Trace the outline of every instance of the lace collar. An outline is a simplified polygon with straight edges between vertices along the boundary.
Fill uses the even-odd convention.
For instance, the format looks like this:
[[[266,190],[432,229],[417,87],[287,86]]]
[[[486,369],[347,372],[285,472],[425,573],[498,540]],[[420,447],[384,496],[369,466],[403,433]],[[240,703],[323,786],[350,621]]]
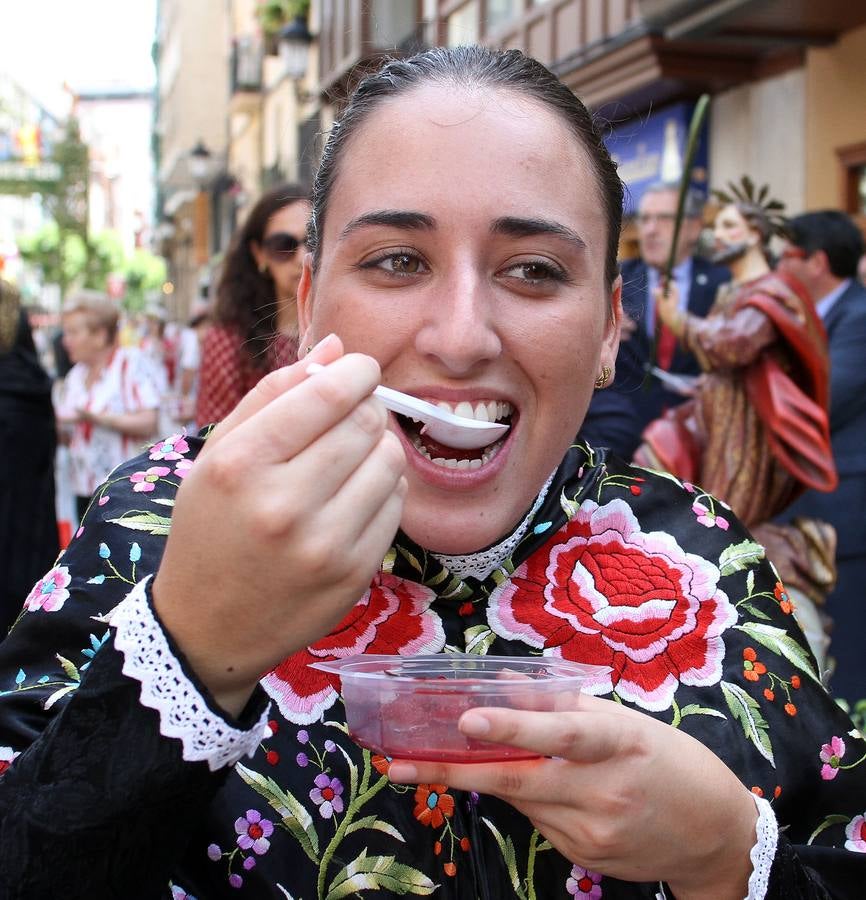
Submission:
[[[472,554],[458,555],[430,554],[454,575],[463,580],[469,576],[483,582],[506,560],[512,555],[525,536],[535,515],[545,499],[557,470],[555,470],[546,481],[526,516],[512,533],[496,544]]]

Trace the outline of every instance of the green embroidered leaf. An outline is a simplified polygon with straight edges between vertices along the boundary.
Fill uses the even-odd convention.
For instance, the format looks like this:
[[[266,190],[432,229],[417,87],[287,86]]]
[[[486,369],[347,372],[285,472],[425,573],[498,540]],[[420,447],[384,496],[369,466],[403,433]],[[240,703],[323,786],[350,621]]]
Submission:
[[[326,900],[338,900],[364,890],[383,890],[398,895],[428,895],[434,892],[437,886],[423,873],[409,866],[396,862],[394,856],[367,856],[365,848],[356,859],[340,870],[329,886]]]
[[[519,900],[528,900],[521,884],[521,880],[518,873],[514,846],[510,836],[503,837],[494,824],[482,816],[482,821],[491,832],[499,848],[505,862],[506,866],[513,889]]]
[[[59,654],[54,654],[60,663],[65,673],[69,679],[75,682],[80,682],[80,675],[77,667],[71,661]]]
[[[175,505],[175,499],[171,498],[152,498],[151,503],[172,507]]]
[[[299,801],[290,793],[283,791],[274,781],[238,763],[235,768],[245,782],[260,794],[281,817],[283,823],[298,841],[304,851],[314,863],[319,863],[318,855],[319,851],[318,835],[311,816]]]
[[[579,508],[579,504],[574,500],[569,499],[563,491],[560,497],[560,503],[561,507],[568,518],[571,519],[575,516]]]
[[[740,604],[741,608],[747,611],[756,618],[763,620],[771,621],[771,617],[752,604],[743,602],[745,603]]]
[[[746,584],[747,592],[747,596],[752,596],[754,590],[755,578],[755,574],[754,569],[750,569],[747,575],[747,580]]]
[[[437,574],[429,578],[425,582],[426,586],[430,587],[434,587],[442,583],[450,574],[448,570],[443,567]]]
[[[46,710],[50,709],[54,704],[64,696],[78,687],[77,683],[65,686],[54,693],[44,702],[43,707]]]
[[[725,715],[719,711],[712,708],[702,707],[697,704],[690,704],[680,710],[680,718],[690,715],[706,715],[726,719]]]
[[[720,556],[719,563],[720,572],[722,576],[729,575],[735,572],[744,570],[763,559],[765,555],[764,547],[754,541],[746,539],[737,544],[727,546]]]
[[[809,652],[783,629],[761,623],[745,623],[734,627],[750,636],[754,640],[786,659],[818,683],[819,677],[813,668]]]
[[[392,547],[387,552],[382,562],[381,569],[384,573],[391,574],[393,571],[394,564],[396,560],[396,550]]]
[[[161,516],[150,512],[143,512],[108,520],[112,524],[116,524],[132,530],[145,531],[155,535],[168,535],[171,522],[170,517]]]
[[[837,814],[832,814],[827,816],[824,820],[811,834],[807,841],[807,845],[811,845],[817,836],[829,827],[835,824],[847,824],[852,820],[848,816]]]
[[[552,844],[547,840],[543,840],[537,847],[537,851],[540,852],[549,850],[553,849]]]
[[[422,573],[423,570],[421,565],[417,558],[409,551],[398,545],[397,550],[409,563],[417,572]]]
[[[438,593],[444,599],[464,600],[472,598],[472,591],[460,578],[455,575],[445,588]]]
[[[466,653],[470,654],[485,655],[497,637],[487,625],[483,624],[465,629]]]
[[[768,731],[768,725],[761,712],[758,703],[745,691],[737,685],[723,681],[720,684],[728,706],[735,719],[741,723],[746,737],[750,740],[761,755],[775,767],[774,757]]]
[[[371,815],[358,820],[349,825],[346,830],[346,835],[356,831],[368,828],[385,833],[403,843],[405,843],[405,839],[399,831],[390,824],[379,819],[375,815]]]

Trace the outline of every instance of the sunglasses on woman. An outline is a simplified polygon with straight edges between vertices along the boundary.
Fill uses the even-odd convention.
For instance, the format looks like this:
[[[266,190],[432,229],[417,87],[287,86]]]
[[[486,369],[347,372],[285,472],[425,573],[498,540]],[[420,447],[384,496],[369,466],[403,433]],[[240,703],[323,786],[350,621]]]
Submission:
[[[270,258],[275,261],[286,261],[292,257],[303,243],[303,241],[288,233],[284,232],[276,232],[263,239],[261,246],[264,253]]]

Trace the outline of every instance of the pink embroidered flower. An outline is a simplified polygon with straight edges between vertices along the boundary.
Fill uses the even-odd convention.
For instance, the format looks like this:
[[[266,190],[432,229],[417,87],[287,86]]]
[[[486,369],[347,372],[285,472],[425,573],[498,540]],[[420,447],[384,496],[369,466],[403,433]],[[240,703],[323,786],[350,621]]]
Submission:
[[[289,657],[262,678],[261,684],[276,703],[284,717],[295,724],[302,725],[317,721],[325,710],[331,707],[339,696],[339,677],[309,667],[310,663],[364,653],[413,655],[438,652],[444,647],[445,637],[441,620],[429,608],[436,594],[428,588],[382,572],[374,579],[369,589],[341,623],[327,636],[308,648]]]
[[[189,447],[184,434],[175,434],[155,444],[150,448],[149,457],[152,460],[180,460],[183,454],[189,452]]]
[[[335,813],[341,813],[344,808],[342,796],[344,788],[338,777],[331,778],[324,772],[316,776],[314,780],[315,787],[309,792],[310,799],[319,807],[319,812],[322,817],[328,819]]]
[[[244,817],[239,817],[235,822],[235,828],[237,835],[237,844],[243,851],[252,849],[255,854],[262,855],[266,853],[270,846],[269,838],[274,830],[274,824],[269,820],[264,818],[257,810],[249,809]]]
[[[19,752],[14,752],[11,747],[0,747],[0,776],[2,776],[12,763],[20,754]]]
[[[177,460],[173,474],[180,478],[184,478],[193,464],[193,461],[188,459],[182,459],[178,461]]]
[[[602,897],[602,889],[600,885],[602,875],[583,868],[577,865],[573,865],[569,879],[567,879],[566,886],[568,893],[581,900],[597,900]]]
[[[108,503],[110,499],[110,495],[106,494],[100,497],[98,501],[98,506],[103,506]]]
[[[845,833],[848,839],[845,844],[845,849],[855,852],[866,853],[866,818],[862,815],[856,815],[846,827]]]
[[[168,467],[160,466],[149,467],[146,471],[139,471],[130,476],[130,480],[134,485],[133,490],[136,492],[152,492],[158,479],[169,474],[171,470]]]
[[[549,654],[583,663],[609,666],[613,671],[585,684],[585,691],[599,695],[615,689],[619,696],[651,711],[669,709],[679,683],[697,686],[717,684],[721,678],[725,648],[722,634],[737,621],[737,611],[717,585],[720,574],[718,568],[707,560],[683,550],[672,536],[662,532],[643,533],[632,510],[620,499],[601,506],[585,500],[572,520],[550,539],[544,549],[518,567],[511,580],[493,590],[487,615],[493,632],[505,638],[522,641]]]
[[[825,780],[831,780],[835,778],[838,773],[841,761],[846,751],[846,746],[843,739],[837,736],[832,736],[830,743],[822,745],[819,755],[820,759],[824,764],[821,769],[821,777]]]
[[[728,520],[721,516],[717,515],[702,503],[696,501],[692,506],[692,511],[696,515],[698,523],[709,528],[714,527],[718,527],[725,531],[729,529],[729,524]]]
[[[695,493],[696,491],[695,487],[692,483],[688,482],[682,482],[682,486],[687,492],[691,493]]]
[[[55,566],[41,579],[36,583],[25,601],[26,608],[32,612],[41,609],[46,612],[59,611],[70,594],[67,589],[72,579],[66,566]]]

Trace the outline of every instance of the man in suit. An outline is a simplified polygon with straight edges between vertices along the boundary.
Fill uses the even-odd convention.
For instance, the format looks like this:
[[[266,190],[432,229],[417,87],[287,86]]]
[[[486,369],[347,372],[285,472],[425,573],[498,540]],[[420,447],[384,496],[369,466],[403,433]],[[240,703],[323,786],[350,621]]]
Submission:
[[[781,252],[778,269],[798,279],[808,290],[827,331],[830,361],[830,427],[832,447],[839,478],[838,488],[830,493],[806,492],[780,517],[786,522],[799,515],[828,521],[837,531],[837,585],[828,598],[828,612],[834,621],[829,654],[836,658],[836,670],[830,681],[834,693],[849,700],[866,699],[866,364],[866,289],[857,279],[857,264],[865,249],[861,233],[846,214],[836,211],[821,211],[801,215],[789,221],[789,239]]]
[[[640,201],[636,218],[640,258],[622,262],[624,323],[613,385],[609,389],[597,392],[592,401],[579,437],[596,446],[607,446],[626,459],[630,459],[639,442],[643,428],[669,408],[681,403],[686,397],[671,390],[656,376],[647,374],[648,367],[655,365],[675,375],[696,375],[701,371],[694,356],[678,347],[670,332],[657,324],[653,296],[670,253],[679,191],[678,185],[659,183],[647,189]],[[677,285],[682,308],[703,317],[712,305],[719,285],[731,279],[729,270],[692,255],[701,231],[702,198],[690,191],[686,198],[685,213],[678,240],[673,278]]]

